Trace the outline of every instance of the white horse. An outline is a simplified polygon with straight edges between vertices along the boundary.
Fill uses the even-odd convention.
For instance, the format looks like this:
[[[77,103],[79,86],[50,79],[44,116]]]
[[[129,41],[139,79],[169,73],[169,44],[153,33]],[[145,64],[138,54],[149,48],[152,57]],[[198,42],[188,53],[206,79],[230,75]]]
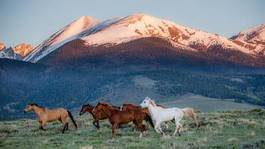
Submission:
[[[151,117],[155,126],[156,127],[154,127],[157,133],[162,133],[164,136],[164,133],[161,128],[161,123],[173,120],[174,118],[175,122],[176,128],[173,134],[175,137],[175,135],[177,132],[180,137],[180,130],[182,127],[182,125],[180,123],[181,119],[183,118],[184,114],[182,110],[178,108],[164,108],[157,106],[153,100],[148,97],[146,97],[140,105],[142,108],[147,107],[151,115]]]

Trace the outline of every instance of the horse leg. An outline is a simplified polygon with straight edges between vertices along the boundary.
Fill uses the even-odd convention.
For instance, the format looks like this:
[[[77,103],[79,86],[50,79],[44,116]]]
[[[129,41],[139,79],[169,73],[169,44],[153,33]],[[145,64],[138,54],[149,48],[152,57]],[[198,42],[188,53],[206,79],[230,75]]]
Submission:
[[[46,123],[42,121],[41,120],[39,129],[44,130],[45,130],[44,127]]]
[[[176,128],[173,135],[174,137],[177,132],[179,136],[181,136],[180,131],[180,130],[182,127],[183,126],[179,123],[180,122],[175,119],[175,122]]]
[[[166,121],[164,124],[167,130],[169,127],[167,122]]]
[[[66,126],[66,130],[69,130],[69,123],[67,121]]]
[[[196,125],[197,130],[199,127],[199,123],[198,122],[196,113],[193,112],[192,114],[192,118],[194,121]]]
[[[113,125],[112,123],[112,137],[113,139],[116,135],[116,131],[115,131],[118,125],[119,124],[114,123]]]
[[[162,134],[164,137],[165,133],[161,130],[163,129],[159,126],[158,128],[159,130]]]
[[[135,132],[137,129],[139,132],[140,129],[139,124],[140,123],[135,120],[133,120],[133,123],[135,127],[134,127],[131,129]]]
[[[99,120],[96,121],[97,127],[99,129],[100,129]]]
[[[141,132],[142,135],[145,135],[146,129],[145,130],[145,125],[144,124],[140,124]]]
[[[68,122],[65,122],[63,126],[63,128],[62,133],[64,133],[67,129],[68,131],[68,124],[69,126]]]
[[[98,120],[94,120],[93,123],[93,124],[98,130],[100,128],[99,123],[99,121]]]
[[[68,129],[68,123],[66,119],[61,118],[60,120],[63,124],[63,128],[62,133],[64,133],[66,129],[67,131]]]
[[[180,136],[181,136],[180,132],[182,128],[182,126],[179,122],[178,134]]]
[[[141,123],[143,122],[141,121],[133,121],[136,126],[136,127],[140,132],[140,136],[139,134],[140,139],[142,137],[145,130],[145,125]]]
[[[62,133],[64,133],[64,132],[66,128],[66,124],[63,125]]]
[[[156,132],[159,133],[163,135],[165,135],[160,126],[161,124],[161,122],[156,122],[155,127]]]
[[[39,121],[39,129],[42,130],[43,128],[41,123],[43,122]]]

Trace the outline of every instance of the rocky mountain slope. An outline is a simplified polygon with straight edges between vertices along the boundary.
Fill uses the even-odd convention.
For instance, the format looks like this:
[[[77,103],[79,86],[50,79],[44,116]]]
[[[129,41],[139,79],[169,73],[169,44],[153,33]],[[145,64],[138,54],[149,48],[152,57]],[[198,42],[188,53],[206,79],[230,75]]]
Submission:
[[[99,57],[108,55],[112,51],[112,53],[123,53],[126,58],[128,56],[122,51],[128,51],[126,45],[133,45],[136,47],[143,47],[146,49],[154,49],[151,44],[149,47],[142,45],[134,45],[137,41],[142,40],[144,41],[138,43],[147,44],[144,42],[152,42],[154,38],[159,38],[159,41],[163,41],[163,44],[157,43],[157,44],[170,46],[171,52],[178,51],[182,51],[182,53],[187,53],[196,57],[205,57],[204,61],[208,59],[219,61],[224,61],[238,64],[254,66],[265,66],[265,61],[264,56],[261,51],[262,47],[262,37],[261,40],[252,39],[258,42],[250,43],[251,44],[255,44],[257,48],[253,49],[254,47],[241,44],[241,38],[236,39],[236,37],[229,39],[216,34],[213,34],[196,29],[180,25],[170,21],[143,14],[135,14],[125,17],[112,19],[100,22],[94,21],[90,17],[88,25],[84,25],[84,17],[75,21],[52,36],[32,51],[24,60],[32,62],[39,62],[44,57],[45,61],[56,54],[62,58],[63,54],[66,58],[75,59],[79,59],[78,56],[84,58],[84,55],[91,55],[91,53],[97,53]],[[75,36],[63,36],[65,40],[60,40],[62,35],[67,34],[67,30],[74,30],[71,35]],[[256,29],[258,33],[256,35],[262,36],[262,29]],[[132,48],[130,53],[137,51],[139,57],[144,55]],[[72,24],[77,24],[78,28],[82,28],[77,31],[71,28],[77,28]],[[178,52],[175,52],[176,60],[180,56]],[[67,55],[65,51],[69,51],[70,47],[74,48]],[[163,47],[156,46],[156,51]],[[117,49],[113,51],[108,49]],[[158,53],[164,53],[162,50]],[[116,48],[117,47],[122,47],[122,49]],[[99,55],[99,51],[103,52]],[[158,59],[162,55],[158,55]],[[190,57],[191,61],[194,57]],[[149,52],[148,55],[153,54]]]

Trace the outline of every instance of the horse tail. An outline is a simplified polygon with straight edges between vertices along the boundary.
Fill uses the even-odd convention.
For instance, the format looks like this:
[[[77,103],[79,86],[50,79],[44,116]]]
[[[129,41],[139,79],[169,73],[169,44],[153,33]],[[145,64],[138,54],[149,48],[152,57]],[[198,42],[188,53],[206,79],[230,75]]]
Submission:
[[[74,120],[73,116],[69,110],[67,110],[69,116],[75,127],[77,130],[78,127],[75,120]]]
[[[199,127],[199,125],[197,119],[197,114],[195,113],[193,108],[183,108],[182,110],[184,114],[184,116],[192,119],[195,123],[197,128]]]
[[[153,129],[154,127],[154,126],[151,116],[148,114],[147,113],[145,119],[148,123],[149,121],[149,123],[152,127]]]

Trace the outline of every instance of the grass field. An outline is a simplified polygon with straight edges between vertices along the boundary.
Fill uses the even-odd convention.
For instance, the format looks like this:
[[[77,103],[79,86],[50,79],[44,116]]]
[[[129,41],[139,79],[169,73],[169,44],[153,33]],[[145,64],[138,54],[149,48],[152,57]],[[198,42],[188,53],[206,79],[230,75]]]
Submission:
[[[117,135],[113,140],[111,137],[111,130],[108,121],[101,121],[101,130],[96,130],[92,124],[92,121],[89,115],[85,115],[81,117],[75,116],[79,126],[79,130],[74,130],[73,125],[70,125],[70,131],[68,131],[64,134],[60,134],[61,126],[58,122],[51,123],[46,126],[47,131],[42,131],[38,129],[38,123],[34,120],[25,119],[13,121],[0,121],[0,148],[11,149],[17,148],[21,149],[52,148],[87,149],[94,148],[265,148],[265,110],[256,109],[249,111],[233,111],[221,112],[199,113],[198,116],[201,127],[196,129],[192,121],[185,119],[182,122],[184,128],[181,136],[171,136],[174,130],[174,126],[171,123],[169,129],[163,128],[167,135],[162,137],[158,134],[148,125],[147,135],[141,138],[138,137],[139,133],[133,130],[133,126],[130,124],[122,126],[118,131]]]
[[[234,99],[224,99],[212,98],[199,95],[192,94],[188,94],[184,95],[177,97],[168,98],[168,101],[165,101],[160,104],[170,107],[175,106],[181,108],[189,107],[193,107],[196,110],[198,110],[202,112],[208,112],[223,111],[236,110],[240,110],[244,111],[249,110],[260,108],[262,108],[261,106],[245,103],[240,103],[234,102]]]

